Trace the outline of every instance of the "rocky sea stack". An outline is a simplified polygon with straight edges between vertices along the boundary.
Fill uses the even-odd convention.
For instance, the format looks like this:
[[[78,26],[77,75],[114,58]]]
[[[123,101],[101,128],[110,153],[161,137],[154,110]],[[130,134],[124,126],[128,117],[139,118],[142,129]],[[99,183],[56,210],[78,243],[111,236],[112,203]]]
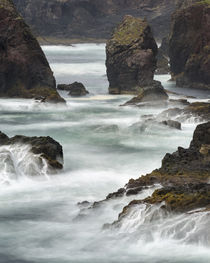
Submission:
[[[54,77],[47,60],[39,45],[39,44],[32,34],[29,28],[25,23],[23,19],[16,10],[11,0],[0,0],[0,96],[3,97],[36,98],[41,96],[46,98],[46,101],[51,102],[65,102],[56,91],[56,86]]]
[[[135,103],[156,100],[166,100],[168,97],[163,88],[160,82],[154,80],[154,73],[156,69],[156,65],[157,61],[156,57],[158,50],[156,43],[152,34],[151,29],[146,20],[142,20],[141,18],[135,18],[131,16],[125,16],[122,22],[115,30],[111,39],[107,42],[106,49],[106,59],[107,75],[109,83],[109,94],[130,94],[139,95],[134,99]]]
[[[109,82],[109,93],[114,94],[138,94],[144,86],[152,85],[154,74],[156,67],[156,57],[158,50],[156,43],[152,34],[151,29],[147,22],[139,18],[135,18],[131,16],[125,16],[122,22],[115,30],[110,40],[108,40],[106,47],[106,59],[107,75]]]
[[[196,3],[186,8],[177,10],[172,18],[172,32],[170,37],[169,46],[169,52],[171,67],[171,71],[179,87],[197,88],[210,89],[210,18],[210,0],[204,0]]]

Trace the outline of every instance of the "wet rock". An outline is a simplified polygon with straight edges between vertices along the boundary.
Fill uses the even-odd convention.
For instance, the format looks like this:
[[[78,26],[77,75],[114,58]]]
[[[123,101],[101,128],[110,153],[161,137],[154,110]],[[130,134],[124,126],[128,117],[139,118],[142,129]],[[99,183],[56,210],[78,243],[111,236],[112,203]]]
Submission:
[[[108,195],[107,194],[106,200],[114,198],[122,197],[125,193],[126,192],[125,188],[120,188],[117,192],[111,193]]]
[[[160,84],[153,80],[156,64],[157,46],[152,34],[150,27],[146,21],[139,18],[135,18],[131,16],[125,16],[122,22],[115,30],[110,40],[107,41],[106,48],[106,59],[107,75],[109,83],[109,94],[137,94],[142,91],[142,87],[154,87]]]
[[[169,120],[165,120],[167,121],[162,121],[162,125],[163,124],[172,128],[174,128],[180,130],[181,130],[181,123],[177,121]]]
[[[32,34],[29,28],[25,23],[22,17],[18,13],[15,8],[12,1],[8,0],[1,0],[0,3],[0,77],[0,97],[35,98],[41,96],[46,97],[46,102],[65,102],[56,91],[55,80],[46,58],[37,41]]]
[[[30,137],[21,135],[17,135],[13,137],[10,138],[4,134],[5,133],[0,132],[0,145],[11,145],[16,144],[31,145],[31,150],[34,154],[39,155],[46,160],[49,166],[53,169],[62,169],[63,167],[63,153],[62,146],[56,141],[50,137],[49,136],[45,137]]]
[[[71,84],[66,85],[68,84],[59,84],[57,87],[57,89],[62,90],[69,91],[68,95],[75,97],[85,96],[86,95],[90,93],[88,92],[83,84],[79,82],[75,82]]]
[[[191,88],[210,89],[210,33],[209,29],[210,25],[210,5],[209,1],[201,1],[195,4],[194,4],[189,7],[184,9],[180,9],[173,15],[172,22],[172,30],[169,45],[169,52],[171,68],[171,71],[176,81],[177,86]]]
[[[163,102],[168,100],[168,96],[161,84],[162,83],[156,82],[155,82],[153,86],[144,87],[139,93],[138,96],[133,98],[129,101],[124,104],[124,106],[131,105],[138,105],[139,103],[146,102],[154,102],[154,105],[157,101],[158,103],[162,101],[164,101]]]
[[[210,119],[210,103],[206,102],[197,102],[193,103],[188,104],[187,102],[187,105],[189,105],[183,108],[173,108],[166,110],[156,116],[157,121],[173,120],[177,121],[182,122],[192,119],[197,122],[209,121]]]

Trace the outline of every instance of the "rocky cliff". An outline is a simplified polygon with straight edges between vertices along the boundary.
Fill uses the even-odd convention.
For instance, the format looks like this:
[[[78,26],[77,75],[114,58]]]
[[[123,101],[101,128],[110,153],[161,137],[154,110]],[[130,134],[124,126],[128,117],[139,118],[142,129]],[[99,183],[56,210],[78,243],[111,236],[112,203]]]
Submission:
[[[143,1],[135,0],[84,0],[36,0],[14,0],[15,3],[18,9],[36,34],[45,37],[50,37],[51,41],[55,38],[64,39],[62,38],[80,39],[84,38],[105,39],[109,38],[112,31],[116,24],[120,22],[125,15],[132,15],[138,17],[146,17],[153,29],[156,37],[160,38],[160,39],[168,33],[170,28],[170,17],[176,6],[176,1],[172,0],[164,1],[166,0],[141,0]]]
[[[157,46],[152,34],[151,29],[146,20],[144,20],[130,16],[125,16],[123,20],[115,30],[110,40],[107,41],[106,50],[106,59],[107,75],[109,83],[109,93],[114,94],[137,94],[141,92],[144,87],[154,86],[158,83],[153,80],[156,64]]]
[[[47,101],[56,102],[63,102],[63,100],[56,91],[55,80],[46,58],[37,41],[31,33],[29,28],[16,10],[11,0],[0,0],[0,97],[10,97],[33,98],[42,96],[46,98]]]
[[[206,0],[194,4],[187,8],[178,10],[173,16],[172,21],[172,32],[170,37],[169,46],[169,53],[172,73],[177,81],[177,85],[181,87],[198,88],[205,88],[210,89],[210,30],[209,32],[210,24],[210,1]]]

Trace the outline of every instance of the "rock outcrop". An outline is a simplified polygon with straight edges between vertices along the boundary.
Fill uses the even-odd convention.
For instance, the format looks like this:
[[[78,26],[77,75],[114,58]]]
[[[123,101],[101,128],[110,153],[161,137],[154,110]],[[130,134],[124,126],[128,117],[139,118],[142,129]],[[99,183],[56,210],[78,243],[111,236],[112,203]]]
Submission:
[[[157,103],[161,102],[160,105],[162,104],[162,101],[164,101],[168,100],[168,96],[162,86],[160,82],[156,81],[152,82],[154,83],[151,82],[153,86],[146,86],[139,92],[138,96],[137,96],[133,98],[129,101],[124,104],[124,106],[131,105],[139,106],[138,105],[139,103],[146,102],[153,102]]]
[[[152,34],[151,29],[146,20],[144,20],[130,16],[125,16],[122,22],[115,30],[110,40],[107,41],[106,50],[106,59],[107,75],[109,83],[109,94],[139,94],[145,88],[158,87],[162,85],[153,80],[156,64],[157,46]]]
[[[62,169],[63,167],[63,153],[62,146],[56,141],[50,137],[31,137],[20,135],[15,136],[10,138],[5,134],[1,132],[0,133],[0,146],[5,145],[12,145],[16,144],[25,145],[30,145],[31,147],[31,152],[37,155],[38,155],[46,160],[49,166],[52,170]]]
[[[83,84],[79,82],[75,82],[71,84],[61,84],[57,85],[57,89],[62,90],[69,91],[69,95],[73,97],[77,97],[84,96],[90,93],[88,92]]]
[[[210,30],[209,32],[210,24],[210,2],[206,0],[194,4],[187,8],[178,10],[173,16],[172,21],[172,30],[169,43],[169,52],[171,68],[171,71],[177,83],[177,86],[181,87],[210,89]]]
[[[135,180],[132,178],[124,188],[120,189],[115,193],[109,194],[106,200],[113,198],[121,198],[124,194],[129,195],[136,195],[144,189],[155,184],[161,184],[163,188],[154,191],[152,195],[143,200],[134,200],[125,207],[119,217],[118,221],[113,224],[117,224],[130,210],[133,206],[144,203],[147,204],[162,204],[162,208],[169,211],[180,212],[188,212],[192,210],[201,208],[205,209],[210,207],[210,187],[209,183],[210,177],[210,122],[204,124],[198,125],[194,133],[192,141],[189,148],[185,149],[180,146],[177,151],[172,154],[166,154],[162,162],[161,168],[153,171],[152,173],[141,177]]]
[[[34,98],[42,96],[45,97],[47,102],[65,102],[56,91],[55,79],[46,58],[37,41],[31,33],[29,28],[25,23],[23,19],[16,10],[11,0],[0,0],[0,97],[7,97]]]

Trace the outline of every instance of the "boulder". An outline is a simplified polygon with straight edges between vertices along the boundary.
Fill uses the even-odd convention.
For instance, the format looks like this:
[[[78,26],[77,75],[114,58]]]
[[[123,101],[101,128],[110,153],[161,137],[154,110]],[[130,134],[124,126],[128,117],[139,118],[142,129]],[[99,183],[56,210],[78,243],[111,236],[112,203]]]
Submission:
[[[41,96],[46,97],[46,101],[51,102],[65,102],[56,91],[55,80],[46,58],[37,41],[32,34],[29,28],[25,23],[23,19],[16,10],[11,0],[0,0],[0,74],[0,97],[36,98]]]
[[[115,30],[110,40],[107,41],[106,48],[106,59],[107,75],[109,83],[109,94],[137,94],[142,91],[142,87],[155,86],[155,82],[153,79],[156,66],[157,45],[152,34],[151,29],[146,20],[144,20],[130,16],[125,16],[123,20]]]
[[[210,24],[210,2],[206,0],[207,1],[200,1],[186,8],[177,10],[172,18],[172,29],[169,44],[169,54],[171,67],[171,71],[176,82],[177,86],[191,88],[210,89],[210,30],[209,32]]]
[[[79,82],[75,82],[71,84],[61,84],[57,85],[57,89],[62,90],[69,91],[69,95],[72,96],[78,97],[80,96],[84,96],[90,93],[88,92],[83,84]]]
[[[159,102],[168,100],[168,96],[164,89],[163,88],[160,82],[155,81],[153,85],[153,86],[144,87],[139,93],[138,96],[133,98],[129,101],[124,104],[125,106],[128,105],[138,105],[139,103],[146,102]]]
[[[0,132],[0,146],[5,145],[12,145],[16,144],[31,145],[31,152],[37,155],[39,155],[46,160],[50,168],[55,169],[62,169],[63,167],[63,153],[62,146],[56,141],[50,137],[49,136],[45,137],[31,137],[20,135],[15,136],[10,138],[6,135],[4,133]]]

